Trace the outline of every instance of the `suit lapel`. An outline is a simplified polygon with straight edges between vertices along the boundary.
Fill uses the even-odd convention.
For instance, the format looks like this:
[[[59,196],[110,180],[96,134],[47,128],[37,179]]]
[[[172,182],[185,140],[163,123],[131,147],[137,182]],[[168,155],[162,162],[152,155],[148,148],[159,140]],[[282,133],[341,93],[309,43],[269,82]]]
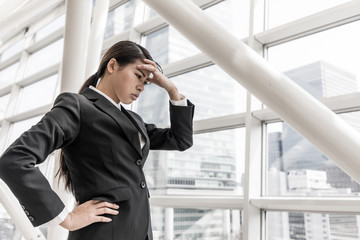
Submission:
[[[143,122],[138,119],[132,112],[128,111],[124,108],[122,106],[122,111],[124,111],[124,113],[128,115],[129,119],[131,119],[131,120],[138,129],[141,134],[145,140],[145,144],[142,149],[142,153],[145,159],[146,159],[149,148],[149,144],[150,142],[148,136],[146,132],[147,132],[143,123]]]
[[[103,96],[93,90],[87,88],[82,91],[82,94],[90,100],[94,101],[94,105],[102,111],[111,117],[121,128],[136,151],[142,156],[142,152],[140,148],[140,142],[138,134],[138,130],[133,123],[125,114],[123,111],[121,111]]]

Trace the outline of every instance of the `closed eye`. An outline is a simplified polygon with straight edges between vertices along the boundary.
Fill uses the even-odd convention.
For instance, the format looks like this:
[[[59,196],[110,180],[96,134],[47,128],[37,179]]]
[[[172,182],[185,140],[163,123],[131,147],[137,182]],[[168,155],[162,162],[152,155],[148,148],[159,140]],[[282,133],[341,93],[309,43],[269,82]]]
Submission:
[[[140,75],[136,73],[135,74],[139,80],[140,79],[142,78],[141,75]]]

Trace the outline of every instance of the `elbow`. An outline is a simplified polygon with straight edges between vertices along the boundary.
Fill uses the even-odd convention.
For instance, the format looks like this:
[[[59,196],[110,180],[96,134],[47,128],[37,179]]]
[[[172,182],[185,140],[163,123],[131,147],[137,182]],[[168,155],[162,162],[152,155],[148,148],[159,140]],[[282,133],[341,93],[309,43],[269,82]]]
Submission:
[[[10,180],[15,178],[15,179],[19,177],[17,174],[19,172],[13,171],[16,170],[18,166],[16,166],[16,161],[13,161],[14,158],[13,157],[11,153],[11,151],[6,151],[0,158],[0,179],[1,179],[5,182],[10,181]]]
[[[11,171],[8,170],[8,165],[7,160],[3,155],[0,159],[0,179],[6,180],[5,179],[7,178],[7,174]]]
[[[192,147],[193,146],[193,142],[192,138],[187,141],[184,141],[180,144],[178,146],[178,150],[180,151],[184,151]]]

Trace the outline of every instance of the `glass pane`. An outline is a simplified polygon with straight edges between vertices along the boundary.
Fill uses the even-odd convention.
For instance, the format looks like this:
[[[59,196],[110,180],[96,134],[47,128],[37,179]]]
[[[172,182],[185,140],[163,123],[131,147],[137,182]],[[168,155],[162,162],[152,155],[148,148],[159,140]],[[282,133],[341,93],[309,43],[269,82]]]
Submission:
[[[11,84],[15,81],[17,72],[19,66],[19,62],[16,62],[16,63],[9,66],[0,71],[0,88]]]
[[[9,216],[3,206],[0,203],[0,239],[5,240],[10,240],[21,239],[21,234],[19,230],[17,229],[15,225],[11,220]]]
[[[239,195],[243,194],[243,189],[242,176],[244,172],[244,164],[245,128],[207,133],[194,135],[194,145],[189,149],[183,152],[171,151],[151,151],[145,167],[145,171],[149,188],[152,194],[160,195],[165,194],[194,194],[217,195]]]
[[[27,65],[26,76],[30,76],[31,75],[55,64],[60,62],[62,58],[63,50],[63,39],[61,39],[44,48],[34,53],[29,56],[28,64]]]
[[[295,0],[290,1],[286,0],[269,0],[269,6],[268,10],[269,14],[269,18],[268,23],[270,28],[307,16],[330,8],[350,1],[351,0],[318,0],[314,1],[310,0]]]
[[[151,210],[154,240],[173,239],[179,240],[200,239],[211,239],[242,240],[242,211],[238,210],[223,210],[201,209],[173,208],[168,208],[152,207]]]
[[[269,62],[292,79],[298,84],[317,98],[327,97],[350,93],[358,91],[358,81],[360,78],[360,70],[359,66],[360,58],[360,30],[360,21],[345,25],[302,38],[273,47],[269,48]]]
[[[4,51],[1,55],[1,61],[4,61],[15,55],[23,50],[25,41],[25,39],[21,39],[21,40],[17,42],[13,45]]]
[[[193,102],[196,107],[194,119],[197,120],[227,115],[246,111],[246,90],[238,83],[217,66],[213,65],[208,67],[203,68],[171,78],[171,79],[176,85],[180,93],[184,94],[189,100]],[[168,106],[169,97],[165,91],[153,84],[145,87],[145,90],[139,97],[138,112],[143,115],[143,118],[147,121],[165,125],[169,123]]]
[[[205,13],[217,22],[224,28],[230,32],[238,38],[244,38],[248,36],[249,32],[249,22],[250,4],[250,0],[227,0],[222,2],[204,10]]]
[[[5,113],[7,109],[10,97],[10,94],[5,94],[7,95],[0,96],[0,119],[3,119],[5,117]]]
[[[133,0],[131,0],[109,12],[108,15],[105,32],[104,39],[107,39],[128,29],[131,27],[133,14],[133,9],[134,5]]]
[[[250,9],[249,11],[250,4],[250,0],[225,0],[221,2],[210,7],[205,9],[204,11],[208,16],[212,18],[217,22],[223,27],[239,38],[244,38],[248,36],[249,32],[249,17]],[[146,20],[158,15],[154,10],[146,6],[145,19]]]
[[[172,27],[168,26],[145,36],[146,45],[145,43],[146,47],[154,59],[156,61],[160,64],[163,65],[188,57],[189,57],[201,52],[182,35],[176,30]]]
[[[266,240],[287,240],[291,239],[302,240],[328,240],[332,239],[343,240],[352,240],[359,239],[360,233],[360,216],[351,214],[310,213],[294,212],[275,212],[271,211],[266,213],[266,225],[267,233]]]
[[[146,5],[145,7],[144,20],[145,21],[152,18],[153,17],[158,16],[157,12],[153,10],[153,9]]]
[[[13,123],[10,126],[10,133],[8,140],[8,144],[6,147],[6,148],[11,144],[24,132],[28,130],[34,125],[38,122],[39,122],[42,117],[43,116],[36,116],[36,117]]]
[[[22,88],[20,90],[17,101],[16,113],[20,113],[48,104],[50,104],[53,100],[55,89],[58,77],[58,74],[52,76]]]
[[[268,161],[267,184],[267,195],[296,196],[358,196],[360,191],[360,185],[344,172],[330,159],[324,155],[308,141],[286,123],[275,123],[267,125],[268,147]],[[352,126],[355,130],[360,131],[360,112],[353,112],[339,115]]]
[[[44,27],[39,30],[36,34],[36,41],[38,41],[44,38],[62,27],[66,26],[65,25],[65,14],[62,15],[51,22]]]

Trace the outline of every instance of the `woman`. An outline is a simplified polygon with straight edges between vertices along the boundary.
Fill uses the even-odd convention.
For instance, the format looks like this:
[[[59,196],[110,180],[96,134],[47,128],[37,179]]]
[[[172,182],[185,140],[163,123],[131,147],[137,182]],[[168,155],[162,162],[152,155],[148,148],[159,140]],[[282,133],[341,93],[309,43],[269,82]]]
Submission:
[[[40,122],[24,133],[5,151],[0,160],[0,176],[8,185],[16,196],[34,226],[49,222],[53,224],[59,224],[70,231],[69,240],[109,240],[114,239],[137,240],[152,239],[149,205],[148,201],[149,195],[144,174],[142,170],[150,149],[183,151],[192,145],[192,124],[194,105],[178,92],[175,85],[165,77],[146,49],[135,43],[128,41],[122,41],[111,47],[103,57],[97,72],[86,81],[78,94],[70,93],[63,93],[58,96],[52,109],[42,118]],[[170,108],[171,128],[161,129],[152,124],[145,124],[140,116],[123,108],[120,103],[129,104],[138,98],[147,83],[153,83],[166,90],[170,98]],[[52,190],[48,182],[35,165],[44,161],[50,153],[59,148],[62,149],[60,176],[64,178],[67,188],[73,192],[78,204],[70,213],[59,198]]]

